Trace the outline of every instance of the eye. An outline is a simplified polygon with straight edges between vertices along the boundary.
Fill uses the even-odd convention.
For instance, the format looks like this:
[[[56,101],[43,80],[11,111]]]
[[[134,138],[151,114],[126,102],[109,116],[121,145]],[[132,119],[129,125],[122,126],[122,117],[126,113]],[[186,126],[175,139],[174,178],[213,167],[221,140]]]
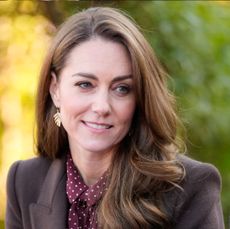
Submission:
[[[92,83],[85,81],[83,82],[79,82],[75,84],[77,86],[83,89],[88,89],[93,87]]]
[[[115,90],[116,93],[121,96],[127,95],[130,91],[131,90],[130,86],[126,85],[120,85],[116,87]]]

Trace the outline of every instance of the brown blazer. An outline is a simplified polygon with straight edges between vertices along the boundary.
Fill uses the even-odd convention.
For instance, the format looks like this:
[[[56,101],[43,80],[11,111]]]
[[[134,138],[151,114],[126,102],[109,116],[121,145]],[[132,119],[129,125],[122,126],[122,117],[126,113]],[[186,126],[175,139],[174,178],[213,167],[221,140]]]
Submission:
[[[57,159],[53,161],[41,157],[24,161],[19,161],[13,164],[9,172],[7,182],[7,205],[5,225],[7,229],[62,229],[67,228],[66,221],[67,221],[68,203],[65,191],[66,179],[65,159]],[[171,191],[165,195],[165,202],[167,211],[171,218],[172,224],[172,228],[179,229],[223,229],[224,227],[222,210],[220,200],[220,176],[216,168],[209,164],[198,162],[185,156],[179,156],[178,158],[184,165],[186,172],[186,176],[182,184],[184,191],[177,190]]]

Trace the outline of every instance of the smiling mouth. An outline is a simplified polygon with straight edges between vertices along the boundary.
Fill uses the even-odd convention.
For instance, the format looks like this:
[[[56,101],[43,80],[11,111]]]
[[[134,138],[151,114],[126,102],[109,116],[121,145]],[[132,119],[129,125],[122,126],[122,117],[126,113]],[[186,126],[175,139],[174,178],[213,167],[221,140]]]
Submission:
[[[109,129],[113,127],[112,125],[106,124],[96,123],[90,122],[82,121],[85,125],[91,128],[97,129],[100,130],[105,129]]]

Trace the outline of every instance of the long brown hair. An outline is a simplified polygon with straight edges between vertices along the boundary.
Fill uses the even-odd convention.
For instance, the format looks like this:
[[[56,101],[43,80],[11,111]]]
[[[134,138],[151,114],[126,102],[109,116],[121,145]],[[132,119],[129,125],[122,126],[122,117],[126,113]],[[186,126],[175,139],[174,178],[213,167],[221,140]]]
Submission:
[[[168,90],[165,81],[166,75],[154,54],[152,49],[132,19],[121,10],[104,7],[99,7],[88,9],[72,16],[61,26],[50,47],[41,72],[37,100],[37,150],[39,155],[54,159],[62,156],[69,150],[67,135],[63,127],[57,128],[53,121],[53,116],[56,111],[49,92],[52,70],[58,76],[64,65],[72,48],[96,36],[123,44],[129,53],[132,65],[132,72],[135,86],[136,108],[129,133],[122,141],[114,157],[110,170],[108,182],[108,188],[98,207],[98,216],[99,224],[104,228],[124,229],[129,228],[148,228],[152,225],[163,227],[168,224],[169,218],[166,213],[164,204],[161,198],[163,193],[174,187],[177,187],[184,174],[183,170],[176,159],[178,119],[174,109],[174,99]]]

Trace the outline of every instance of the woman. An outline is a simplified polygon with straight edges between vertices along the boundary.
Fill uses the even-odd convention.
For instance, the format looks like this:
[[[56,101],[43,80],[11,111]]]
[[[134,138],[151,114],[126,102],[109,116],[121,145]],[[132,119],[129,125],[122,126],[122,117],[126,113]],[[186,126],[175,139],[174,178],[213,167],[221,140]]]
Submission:
[[[211,165],[195,161],[179,154],[176,136],[179,121],[174,110],[174,101],[165,84],[165,75],[149,45],[132,20],[128,16],[116,9],[98,7],[100,8],[90,8],[74,15],[63,24],[54,39],[46,57],[41,73],[37,101],[37,147],[38,157],[27,161],[16,162],[11,168],[8,177],[7,187],[8,199],[7,204],[6,229],[21,228],[47,228],[113,228],[120,229],[135,228],[220,229],[224,228],[220,199],[220,177],[218,171]]]

